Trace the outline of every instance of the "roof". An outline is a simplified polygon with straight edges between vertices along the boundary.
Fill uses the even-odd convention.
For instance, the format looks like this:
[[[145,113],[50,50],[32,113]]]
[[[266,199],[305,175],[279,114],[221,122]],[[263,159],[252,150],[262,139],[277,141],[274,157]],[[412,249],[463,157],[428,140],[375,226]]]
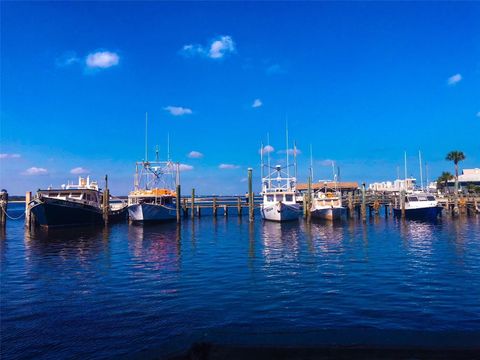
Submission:
[[[335,184],[335,182],[331,181],[327,182],[326,186],[329,188],[335,188],[336,184],[337,189],[342,190],[352,189],[356,189],[359,187],[357,182],[338,182]],[[312,189],[314,190],[321,189],[325,187],[325,183],[323,182],[320,182],[316,183],[312,183]],[[307,183],[303,183],[301,184],[297,184],[297,190],[308,190],[308,185]]]

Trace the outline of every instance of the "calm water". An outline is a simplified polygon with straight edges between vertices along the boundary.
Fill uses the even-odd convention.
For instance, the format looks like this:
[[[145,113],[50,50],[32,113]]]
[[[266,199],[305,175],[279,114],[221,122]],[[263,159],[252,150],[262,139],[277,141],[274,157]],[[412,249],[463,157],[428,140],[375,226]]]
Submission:
[[[445,219],[435,224],[397,221],[393,219],[370,219],[365,225],[357,221],[347,221],[339,225],[300,222],[287,224],[263,223],[257,218],[252,227],[245,218],[219,216],[216,220],[208,216],[193,222],[187,219],[178,228],[176,224],[143,226],[113,225],[107,228],[25,232],[22,221],[10,221],[0,243],[1,273],[1,326],[2,358],[105,358],[134,354],[147,349],[155,349],[164,356],[188,348],[194,340],[223,340],[238,343],[263,342],[289,344],[325,342],[347,343],[360,334],[382,330],[374,342],[391,341],[398,334],[446,334],[460,346],[480,342],[480,217],[452,221]],[[23,205],[11,205],[11,215],[17,215]]]

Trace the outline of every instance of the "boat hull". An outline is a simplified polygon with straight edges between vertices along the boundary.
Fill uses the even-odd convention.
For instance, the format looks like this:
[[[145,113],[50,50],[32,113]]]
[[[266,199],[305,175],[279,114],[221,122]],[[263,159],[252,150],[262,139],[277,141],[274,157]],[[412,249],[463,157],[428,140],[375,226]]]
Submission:
[[[438,218],[441,214],[443,208],[439,206],[433,207],[417,208],[409,209],[405,209],[405,218],[409,219],[424,220],[434,220]],[[401,217],[401,208],[393,208],[394,216]]]
[[[31,213],[35,216],[35,220],[38,225],[45,227],[81,226],[83,225],[102,224],[103,222],[103,218],[101,209],[90,205],[72,202],[59,199],[53,199],[43,198],[41,202],[34,203],[31,207]]]
[[[261,215],[264,220],[275,221],[279,222],[286,221],[290,221],[297,220],[299,216],[300,212],[300,208],[298,204],[287,205],[283,203],[279,203],[271,205],[262,205],[261,210]]]
[[[133,204],[128,206],[128,211],[129,219],[132,221],[138,222],[142,221],[147,222],[160,222],[171,221],[176,220],[176,209],[172,207],[162,206],[164,205],[146,204]]]
[[[311,211],[311,215],[314,219],[315,218],[333,221],[340,220],[342,219],[345,214],[346,210],[345,208],[341,207],[330,207],[328,208],[320,208],[314,209]]]
[[[126,206],[123,207],[119,209],[114,209],[116,210],[111,209],[109,212],[108,217],[109,222],[122,222],[127,220],[128,216],[128,207]]]

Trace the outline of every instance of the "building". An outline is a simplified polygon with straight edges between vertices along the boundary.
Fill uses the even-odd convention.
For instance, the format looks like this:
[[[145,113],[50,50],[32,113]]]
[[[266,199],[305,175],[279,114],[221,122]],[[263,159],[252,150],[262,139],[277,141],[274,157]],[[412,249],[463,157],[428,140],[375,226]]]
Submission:
[[[392,182],[390,181],[380,182],[376,182],[368,185],[368,189],[372,191],[379,192],[398,192],[402,190],[411,190],[415,188],[416,184],[416,178],[408,178],[406,179],[398,179]]]
[[[312,183],[312,191],[323,189],[326,187],[330,189],[336,189],[342,193],[352,192],[358,189],[359,187],[357,182],[341,182],[327,181],[321,180],[315,183]],[[301,183],[296,185],[297,190],[301,193],[308,191],[308,183]]]
[[[458,176],[459,188],[460,191],[466,191],[469,186],[480,186],[480,168],[476,168],[472,169],[463,169],[462,174]],[[451,179],[453,180],[448,181],[448,188],[453,191],[455,186],[455,179]]]

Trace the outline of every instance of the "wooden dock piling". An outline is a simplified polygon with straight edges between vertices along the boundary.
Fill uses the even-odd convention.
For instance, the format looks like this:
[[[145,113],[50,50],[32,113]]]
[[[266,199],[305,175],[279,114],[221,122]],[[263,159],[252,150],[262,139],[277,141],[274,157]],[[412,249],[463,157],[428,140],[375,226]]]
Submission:
[[[252,177],[252,172],[253,172],[252,168],[249,168],[248,171],[248,190],[249,210],[249,221],[252,222],[254,221],[254,198],[253,194]]]
[[[366,186],[365,182],[363,183],[362,184],[362,198],[361,209],[361,213],[362,221],[366,221]]]
[[[105,175],[105,188],[103,194],[102,203],[102,207],[104,224],[106,225],[108,224],[109,210],[109,198],[108,179],[108,175]]]
[[[32,192],[28,191],[27,193],[26,191],[25,202],[25,226],[28,228],[30,228],[32,224],[32,220],[31,218],[32,214],[29,205],[32,199]]]
[[[176,189],[176,219],[177,223],[180,223],[181,221],[181,185],[179,184],[177,184]]]
[[[191,219],[194,219],[195,215],[195,190],[196,189],[192,188],[191,197],[191,205],[190,203],[191,211]]]
[[[0,192],[0,225],[2,228],[6,226],[7,213],[8,203],[8,193],[5,189]]]
[[[214,217],[218,216],[217,215],[217,201],[216,197],[213,197],[212,206],[212,212]]]
[[[406,194],[405,190],[401,190],[400,195],[401,214],[401,218],[404,219],[405,219],[405,210]]]
[[[241,199],[239,196],[237,199],[237,208],[238,216],[242,216],[242,210]]]

